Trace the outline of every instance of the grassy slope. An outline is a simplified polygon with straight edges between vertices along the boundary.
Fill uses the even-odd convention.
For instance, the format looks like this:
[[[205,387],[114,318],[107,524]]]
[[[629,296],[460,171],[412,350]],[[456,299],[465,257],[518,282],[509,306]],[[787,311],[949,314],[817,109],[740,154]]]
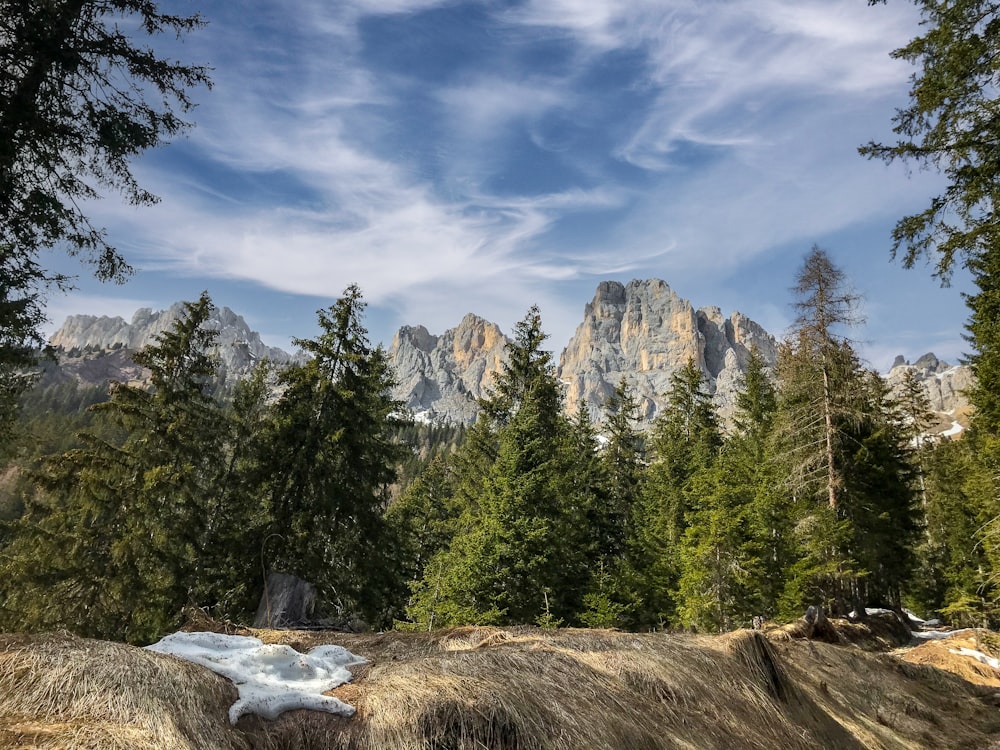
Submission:
[[[89,749],[103,748],[258,748],[447,749],[712,748],[985,748],[1000,745],[1000,712],[993,703],[997,688],[969,682],[935,666],[909,663],[895,654],[866,651],[856,645],[797,639],[795,627],[763,633],[746,631],[716,637],[577,630],[463,628],[424,634],[391,633],[370,635],[264,631],[253,632],[267,642],[285,642],[301,650],[332,641],[368,658],[371,664],[357,669],[354,682],[333,692],[359,708],[351,719],[304,711],[290,712],[273,722],[247,718],[231,729],[225,714],[236,692],[224,679],[176,659],[118,644],[64,636],[0,636],[0,697],[0,747]],[[845,628],[830,640],[849,638],[870,645],[886,640],[885,634]]]

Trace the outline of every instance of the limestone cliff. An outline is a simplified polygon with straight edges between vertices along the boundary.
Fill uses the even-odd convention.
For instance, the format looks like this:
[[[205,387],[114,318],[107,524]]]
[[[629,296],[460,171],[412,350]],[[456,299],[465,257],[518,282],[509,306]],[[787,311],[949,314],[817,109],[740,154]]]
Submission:
[[[897,389],[908,372],[913,372],[925,391],[931,409],[938,414],[938,423],[932,432],[945,432],[956,435],[963,428],[968,426],[968,419],[971,408],[965,392],[974,384],[974,376],[970,367],[966,365],[953,365],[938,359],[932,352],[922,356],[912,364],[906,361],[901,355],[897,357],[886,377],[887,383]]]
[[[485,395],[492,384],[493,376],[501,367],[507,340],[498,326],[472,314],[467,314],[458,326],[438,336],[431,335],[424,326],[403,327],[395,335],[388,354],[396,369],[398,384],[392,396],[403,401],[409,409],[421,418],[432,420],[439,419],[460,423],[472,423],[477,415],[477,399]]]
[[[681,298],[662,280],[632,280],[626,285],[611,281],[601,282],[594,297],[584,310],[584,318],[560,358],[559,377],[566,387],[566,403],[572,405],[584,401],[594,418],[598,418],[609,395],[623,376],[633,389],[644,417],[650,420],[663,406],[671,375],[691,358],[701,368],[723,418],[728,417],[734,409],[734,395],[751,350],[755,345],[769,366],[776,360],[776,344],[773,336],[741,313],[735,311],[727,319],[717,307],[694,309],[689,301]]]
[[[724,417],[732,413],[734,393],[752,347],[756,346],[768,364],[773,364],[777,353],[773,336],[738,311],[727,318],[715,306],[696,310],[661,280],[635,281],[625,285],[618,282],[601,282],[593,300],[585,307],[583,321],[562,354],[557,375],[566,386],[566,406],[571,412],[582,398],[595,418],[600,418],[606,400],[622,376],[631,384],[647,418],[652,418],[662,406],[671,374],[691,357],[701,368]],[[507,340],[497,326],[473,315],[467,315],[458,327],[436,337],[421,326],[400,328],[389,351],[400,382],[393,396],[404,401],[411,410],[427,418],[469,423],[476,417],[476,399],[485,395],[502,363]]]

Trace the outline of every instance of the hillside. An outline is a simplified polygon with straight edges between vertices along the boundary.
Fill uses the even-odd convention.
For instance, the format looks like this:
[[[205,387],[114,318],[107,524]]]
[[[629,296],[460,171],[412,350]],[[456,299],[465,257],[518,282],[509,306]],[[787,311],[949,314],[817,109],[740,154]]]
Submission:
[[[10,697],[0,705],[0,743],[9,748],[224,750],[228,748],[398,750],[425,748],[515,750],[708,748],[731,750],[743,748],[988,748],[1000,740],[996,681],[976,684],[935,666],[911,663],[903,653],[874,653],[846,642],[848,634],[869,645],[892,634],[893,627],[875,622],[872,629],[842,624],[839,644],[798,639],[796,628],[736,632],[722,636],[468,627],[422,634],[390,633],[366,635],[249,630],[266,642],[290,644],[301,651],[331,641],[367,658],[370,664],[353,668],[354,680],[331,693],[358,708],[351,719],[313,711],[290,711],[272,722],[246,716],[231,728],[226,713],[237,692],[224,678],[175,658],[116,643],[65,636],[0,636],[0,691]]]

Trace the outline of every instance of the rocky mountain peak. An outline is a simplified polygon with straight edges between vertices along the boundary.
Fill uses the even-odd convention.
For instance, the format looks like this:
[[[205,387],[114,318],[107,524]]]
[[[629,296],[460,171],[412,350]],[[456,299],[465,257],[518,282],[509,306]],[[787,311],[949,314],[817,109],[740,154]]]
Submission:
[[[769,364],[776,360],[776,346],[772,336],[740,312],[725,317],[719,307],[694,308],[660,279],[600,282],[591,301],[584,306],[583,320],[561,355],[558,376],[565,385],[567,409],[574,410],[582,399],[595,419],[602,417],[606,400],[623,375],[632,386],[646,418],[652,418],[662,407],[671,374],[692,358],[703,371],[724,415],[730,413],[739,376],[743,372],[751,348],[756,346]],[[405,326],[397,332],[390,351],[400,382],[394,395],[415,412],[433,417],[468,423],[475,420],[478,399],[488,394],[494,373],[502,367],[507,339],[496,325],[470,314],[455,328],[435,337],[421,326]]]
[[[911,364],[901,355],[897,356],[886,378],[891,387],[897,388],[901,385],[908,372],[912,372],[918,381],[923,387],[933,411],[952,417],[966,418],[970,408],[966,392],[974,384],[974,376],[971,368],[966,365],[953,365],[938,359],[932,352],[923,355]]]
[[[708,385],[724,418],[732,413],[736,388],[752,348],[756,346],[767,363],[773,365],[776,360],[776,344],[772,335],[738,311],[726,318],[719,307],[705,307],[695,310],[690,302],[680,297],[662,279],[631,280],[627,285],[616,282],[601,282],[593,300],[584,307],[584,318],[561,355],[558,373],[566,388],[566,403],[575,405],[582,401],[596,420],[601,417],[606,400],[623,376],[632,387],[646,419],[652,419],[664,405],[672,374],[691,360],[705,373]]]
[[[155,311],[150,308],[140,308],[133,315],[130,324],[121,317],[71,315],[49,340],[66,370],[82,380],[95,383],[116,380],[127,382],[143,381],[143,372],[127,357],[127,352],[136,351],[154,342],[159,334],[170,329],[185,312],[184,302],[177,302],[165,310]],[[214,310],[206,326],[218,332],[216,345],[212,351],[220,360],[220,380],[241,377],[249,373],[255,362],[266,358],[277,364],[285,364],[297,358],[281,349],[265,345],[257,332],[253,331],[242,317],[225,306]],[[87,350],[86,356],[79,356],[82,350]]]
[[[412,412],[426,419],[444,419],[455,422],[472,423],[478,413],[477,400],[485,395],[492,384],[494,375],[502,366],[507,339],[497,325],[471,313],[464,316],[458,326],[438,336],[430,334],[424,326],[405,326],[396,333],[388,353],[395,366],[398,384],[393,393],[394,397],[404,402]]]

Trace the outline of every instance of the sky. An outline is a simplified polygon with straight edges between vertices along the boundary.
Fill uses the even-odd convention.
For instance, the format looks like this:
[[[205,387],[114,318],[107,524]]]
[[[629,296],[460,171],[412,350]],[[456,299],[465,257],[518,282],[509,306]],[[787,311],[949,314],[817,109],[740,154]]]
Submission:
[[[562,352],[600,281],[661,278],[694,305],[741,311],[780,337],[793,319],[790,288],[804,256],[815,243],[826,250],[865,298],[866,325],[851,334],[870,365],[884,371],[898,353],[912,361],[929,350],[952,363],[968,350],[962,335],[967,311],[961,294],[972,287],[961,273],[944,289],[923,263],[908,271],[891,258],[891,228],[901,216],[921,210],[945,185],[938,174],[864,159],[856,149],[870,140],[892,141],[892,114],[907,103],[911,65],[888,54],[919,33],[919,13],[904,0],[869,7],[866,0],[280,0],[161,0],[162,10],[200,13],[208,24],[179,43],[168,40],[160,49],[184,61],[212,66],[213,89],[194,91],[193,127],[183,138],[139,157],[134,169],[142,185],[163,199],[156,207],[133,208],[111,195],[87,208],[137,271],[124,286],[100,284],[81,271],[76,292],[48,300],[52,331],[71,313],[130,316],[139,306],[161,309],[207,290],[216,304],[234,309],[270,344],[292,350],[291,340],[317,334],[316,310],[330,306],[349,283],[358,283],[368,304],[366,323],[373,341],[389,345],[398,326],[422,324],[438,335],[472,311],[509,331],[537,303],[552,352]]]

